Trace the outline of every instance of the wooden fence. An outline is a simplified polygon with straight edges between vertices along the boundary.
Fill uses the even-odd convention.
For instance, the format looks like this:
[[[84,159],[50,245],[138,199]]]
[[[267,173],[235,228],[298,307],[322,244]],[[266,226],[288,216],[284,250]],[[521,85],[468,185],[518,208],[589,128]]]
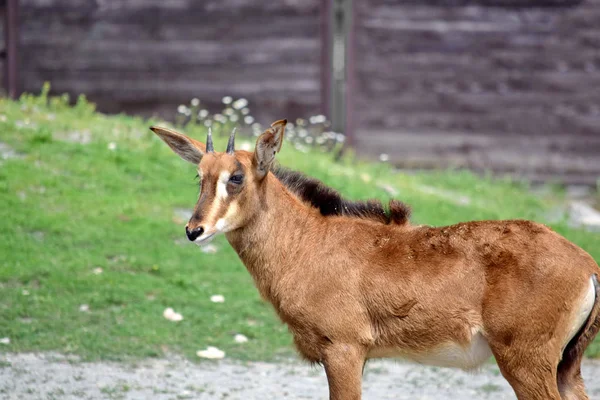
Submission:
[[[317,113],[321,110],[320,93],[320,0],[284,1],[217,0],[194,1],[182,0],[105,0],[101,1],[61,0],[21,0],[21,81],[24,91],[38,91],[44,81],[50,81],[54,92],[84,93],[98,104],[100,110],[111,113],[124,111],[143,115],[156,114],[172,118],[178,105],[197,97],[214,110],[218,109],[221,98],[226,95],[248,98],[256,116],[263,121],[287,115],[294,117]]]
[[[600,0],[588,0],[583,2],[497,1],[492,3],[509,6],[486,6],[492,1],[462,2],[448,7],[451,2],[430,0],[413,1],[359,0],[355,4],[354,37],[354,62],[351,69],[353,83],[349,117],[353,118],[355,146],[375,156],[387,152],[396,164],[414,168],[430,168],[450,165],[517,174],[536,180],[557,179],[575,183],[595,184],[600,174]]]
[[[536,180],[556,179],[576,183],[594,184],[600,173],[600,0],[353,0],[346,58],[345,110],[346,132],[360,153],[376,157],[385,152],[400,167],[423,168],[458,166],[516,174]],[[331,11],[334,0],[255,1],[251,0],[93,0],[20,0],[19,89],[36,92],[45,81],[50,81],[54,92],[84,93],[104,111],[173,116],[177,105],[197,97],[214,111],[225,94],[249,99],[257,119],[264,123],[284,116],[292,119],[331,111],[332,95],[332,25],[336,20]]]

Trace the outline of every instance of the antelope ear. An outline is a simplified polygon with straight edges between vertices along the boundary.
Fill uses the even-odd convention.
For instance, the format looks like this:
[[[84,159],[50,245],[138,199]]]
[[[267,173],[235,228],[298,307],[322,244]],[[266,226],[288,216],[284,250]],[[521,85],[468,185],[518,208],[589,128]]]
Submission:
[[[149,128],[158,136],[176,153],[182,158],[187,161],[195,164],[199,164],[201,159],[205,152],[205,145],[193,139],[172,130],[163,127],[153,126]]]
[[[287,120],[283,119],[284,120],[279,120],[271,124],[271,128],[267,129],[258,139],[254,153],[253,164],[259,179],[263,179],[268,172],[275,158],[276,153],[281,149],[285,131]]]

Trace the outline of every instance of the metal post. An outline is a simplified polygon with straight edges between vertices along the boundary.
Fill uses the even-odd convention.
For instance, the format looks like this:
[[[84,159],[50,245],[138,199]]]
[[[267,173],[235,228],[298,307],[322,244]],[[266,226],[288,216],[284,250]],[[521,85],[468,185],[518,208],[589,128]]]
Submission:
[[[5,28],[5,54],[6,58],[5,69],[5,82],[8,96],[14,99],[19,96],[18,80],[18,0],[6,0],[6,5],[4,26]]]
[[[346,27],[345,31],[346,43],[345,82],[344,102],[345,112],[344,111],[345,122],[344,126],[347,143],[353,146],[355,135],[355,122],[354,115],[355,111],[354,102],[354,96],[356,96],[356,86],[355,51],[357,43],[356,30],[358,26],[357,21],[358,15],[357,2],[360,0],[347,0],[345,11],[345,23]]]
[[[346,24],[348,0],[332,0],[332,20],[331,73],[332,78],[331,87],[331,98],[330,119],[332,123],[332,130],[336,132],[345,132],[345,97],[346,73],[346,50],[347,24]]]
[[[320,13],[320,23],[321,49],[320,60],[321,64],[320,69],[321,101],[320,112],[329,119],[331,118],[331,103],[332,81],[331,77],[332,73],[332,42],[333,37],[332,0],[321,0]]]

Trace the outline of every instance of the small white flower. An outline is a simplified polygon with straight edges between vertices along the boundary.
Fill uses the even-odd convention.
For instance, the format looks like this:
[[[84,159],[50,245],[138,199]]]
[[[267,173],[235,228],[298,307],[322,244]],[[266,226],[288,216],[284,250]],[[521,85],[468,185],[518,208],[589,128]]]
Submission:
[[[79,311],[82,312],[88,312],[89,310],[89,305],[87,304],[82,304],[81,306],[80,304]]]
[[[30,294],[31,293],[27,290],[22,290],[22,295],[25,296],[29,296]]]
[[[103,273],[103,269],[99,267],[93,269],[93,273],[96,275],[102,274]]]
[[[339,133],[340,134],[336,134],[336,140],[341,143],[343,143],[345,140],[345,136],[343,134]]]
[[[311,136],[307,136],[305,139],[305,141],[307,144],[311,144],[313,142],[313,138]]]
[[[183,105],[179,105],[177,109],[177,112],[181,114],[185,114],[186,112],[187,107],[186,106],[182,104]]]
[[[115,151],[117,147],[117,144],[114,142],[110,142],[108,145],[108,149],[112,151]]]
[[[172,309],[174,308],[166,308],[163,313],[163,317],[171,321],[176,322],[183,320],[183,316],[179,313],[177,313]]]
[[[235,122],[237,122],[239,118],[237,114],[234,114],[229,117],[230,121]]]
[[[227,117],[221,114],[215,114],[213,118],[214,118],[214,120],[218,122],[223,123],[227,122]]]
[[[209,113],[208,110],[204,109],[203,109],[198,112],[198,117],[202,119],[206,118],[207,117]]]
[[[6,345],[10,344],[10,339],[7,337],[5,337],[0,339],[0,344],[2,344]]]
[[[208,346],[205,350],[201,350],[196,353],[198,357],[210,359],[221,359],[225,357],[225,352],[217,348],[212,346]]]
[[[305,137],[308,135],[308,131],[305,129],[299,129],[298,131],[298,135],[300,138],[304,138]]]
[[[218,294],[216,295],[212,295],[210,298],[211,302],[216,303],[224,303],[225,299],[223,295]]]
[[[245,335],[241,334],[236,334],[234,337],[234,341],[237,343],[244,343],[248,342],[248,338]]]
[[[240,150],[250,151],[252,147],[251,143],[247,142],[243,142],[240,147],[242,149]]]
[[[227,107],[223,112],[223,114],[228,115],[228,116],[234,114],[235,112],[231,107]]]
[[[251,116],[245,116],[244,119],[244,123],[246,123],[248,125],[252,124],[254,122],[254,118]]]
[[[233,103],[233,108],[237,109],[238,110],[245,108],[248,104],[248,101],[244,98],[240,98]]]
[[[294,146],[295,149],[299,151],[304,153],[308,153],[309,149],[305,146],[302,145],[298,143],[295,143]]]
[[[326,117],[323,115],[317,115],[309,118],[309,120],[311,124],[315,124],[322,123],[326,121]]]
[[[243,108],[241,111],[242,114],[245,115],[249,114],[250,111],[249,108],[245,107],[247,108]]]
[[[212,120],[208,119],[204,121],[204,124],[206,127],[210,127],[212,124]]]
[[[223,105],[224,104],[230,104],[232,101],[232,97],[230,96],[226,96],[222,98]]]
[[[385,162],[389,161],[389,155],[385,153],[381,153],[379,157],[380,161]]]
[[[195,107],[199,105],[200,102],[198,98],[193,98],[191,101],[191,105]]]

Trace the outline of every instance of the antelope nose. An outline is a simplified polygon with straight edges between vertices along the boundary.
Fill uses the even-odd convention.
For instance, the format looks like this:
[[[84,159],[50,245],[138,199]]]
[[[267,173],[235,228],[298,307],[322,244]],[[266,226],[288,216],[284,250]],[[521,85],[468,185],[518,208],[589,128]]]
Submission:
[[[195,241],[204,231],[203,227],[197,227],[192,230],[188,230],[190,229],[186,226],[186,234],[189,240],[191,241]]]

